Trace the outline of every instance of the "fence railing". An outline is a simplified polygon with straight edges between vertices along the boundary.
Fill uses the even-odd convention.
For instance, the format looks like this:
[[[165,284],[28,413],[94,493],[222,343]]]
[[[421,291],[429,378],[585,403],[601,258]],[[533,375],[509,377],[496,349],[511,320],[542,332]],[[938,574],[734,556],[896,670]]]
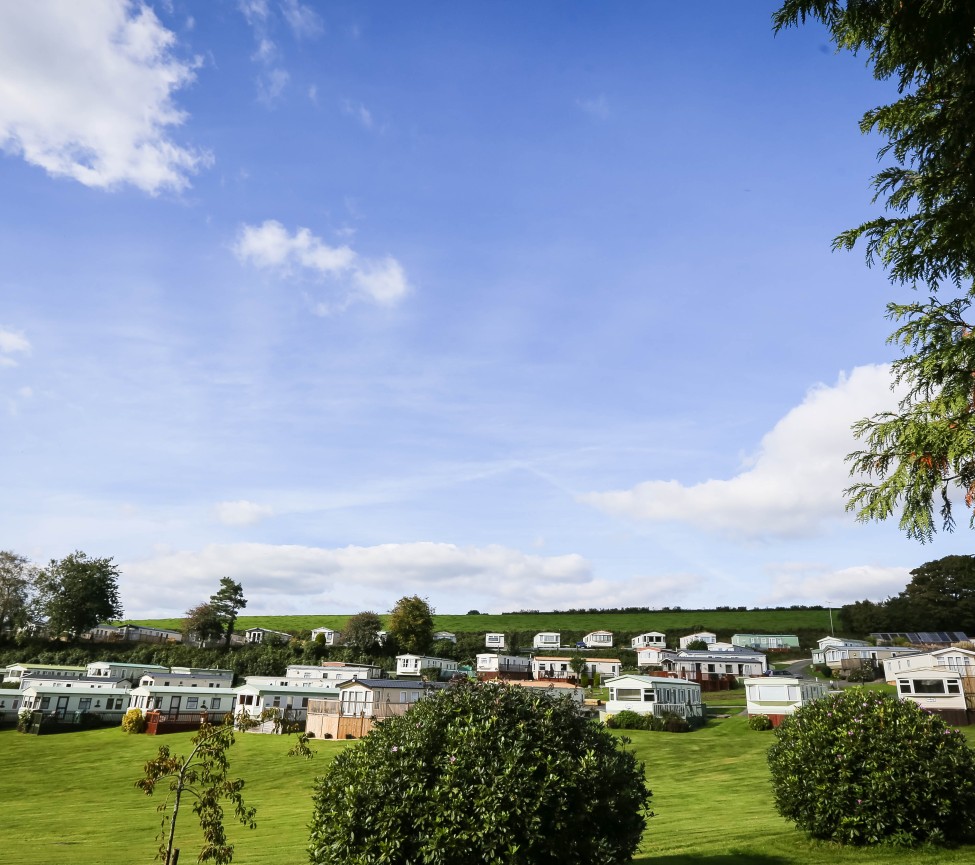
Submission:
[[[369,702],[371,703],[328,700],[317,700],[311,699],[308,704],[307,711],[309,715],[332,715],[342,717],[370,717],[379,719],[403,715],[414,703]]]

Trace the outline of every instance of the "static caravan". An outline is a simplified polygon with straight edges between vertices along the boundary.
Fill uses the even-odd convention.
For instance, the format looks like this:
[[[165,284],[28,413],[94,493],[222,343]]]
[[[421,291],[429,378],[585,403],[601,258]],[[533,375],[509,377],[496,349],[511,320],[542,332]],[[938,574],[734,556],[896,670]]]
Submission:
[[[911,669],[896,673],[894,677],[898,695],[903,700],[910,700],[925,710],[939,714],[950,725],[966,725],[975,720],[975,688],[972,680],[948,668],[939,667],[924,669]],[[966,696],[966,685],[969,692]]]
[[[656,632],[652,631],[637,636],[631,639],[631,648],[635,650],[646,648],[666,648],[666,635],[661,632]]]
[[[396,656],[397,665],[396,670],[397,676],[420,677],[423,670],[434,669],[438,671],[438,675],[442,678],[458,670],[458,662],[450,659],[410,654]]]
[[[493,649],[504,649],[506,646],[505,633],[487,633],[485,636],[485,647]]]
[[[258,627],[245,630],[245,641],[252,644],[265,642],[272,643],[289,643],[294,636],[289,633]]]
[[[704,715],[700,684],[683,679],[656,677],[632,674],[609,679],[604,683],[609,692],[603,719],[625,710],[646,714],[662,715],[666,713],[676,714],[686,719],[702,719]]]
[[[5,666],[3,681],[7,683],[16,682],[19,686],[24,678],[48,681],[82,679],[86,674],[88,668],[81,666],[72,666],[37,664],[26,664],[18,663]]]
[[[823,682],[806,680],[793,677],[750,677],[744,679],[747,711],[748,715],[767,715],[774,726],[778,726],[786,716],[793,713],[799,708],[826,696],[828,692],[828,686]]]
[[[679,638],[679,649],[686,649],[692,642],[703,642],[709,647],[717,641],[717,637],[716,633],[704,631],[690,634]]]
[[[311,630],[310,638],[314,642],[319,642],[325,645],[330,646],[335,645],[335,641],[337,634],[335,630],[325,627],[320,627]],[[322,639],[318,640],[320,636]]]
[[[310,699],[329,700],[337,700],[339,695],[338,687],[321,681],[315,685],[300,685],[292,683],[283,685],[276,683],[269,684],[254,682],[255,677],[248,677],[247,683],[236,688],[236,714],[243,713],[255,720],[259,719],[263,711],[269,709],[276,709],[281,716],[297,721],[305,720]]]
[[[797,635],[777,634],[733,634],[731,641],[733,645],[763,651],[781,651],[799,648],[799,639]]]
[[[557,649],[561,647],[561,638],[560,633],[552,632],[540,632],[535,635],[532,646],[536,649]]]
[[[142,710],[143,714],[152,710],[158,711],[168,718],[176,718],[180,716],[194,716],[198,718],[204,710],[218,717],[233,709],[237,691],[229,687],[219,688],[201,688],[197,686],[170,686],[154,684],[140,686],[131,690],[132,701],[131,706]]]
[[[76,682],[73,687],[65,687],[66,683],[33,685],[23,691],[23,709],[54,716],[57,720],[64,721],[80,714],[98,715],[102,721],[119,723],[130,703],[129,689],[103,686],[79,687]]]
[[[608,631],[601,630],[592,632],[583,637],[581,642],[583,647],[590,649],[604,649],[613,647],[614,637],[613,633]]]

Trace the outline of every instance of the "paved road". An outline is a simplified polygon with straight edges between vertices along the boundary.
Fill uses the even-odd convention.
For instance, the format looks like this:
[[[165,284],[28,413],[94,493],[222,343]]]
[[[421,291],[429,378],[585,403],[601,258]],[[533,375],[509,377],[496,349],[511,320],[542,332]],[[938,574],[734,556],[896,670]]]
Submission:
[[[812,665],[812,658],[791,662],[787,668],[792,675],[803,676],[809,678],[813,678],[808,671],[808,667]],[[848,687],[856,683],[850,683],[844,680],[836,679],[831,682],[831,686],[836,689],[840,689]]]

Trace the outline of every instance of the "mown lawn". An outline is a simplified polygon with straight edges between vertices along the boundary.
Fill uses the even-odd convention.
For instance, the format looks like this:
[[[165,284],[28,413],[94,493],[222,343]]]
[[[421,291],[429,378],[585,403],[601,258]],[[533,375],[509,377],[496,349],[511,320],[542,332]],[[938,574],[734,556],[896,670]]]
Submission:
[[[630,747],[646,763],[656,811],[635,862],[656,865],[801,865],[967,865],[975,860],[975,849],[916,851],[845,849],[809,841],[774,813],[764,756],[772,734],[749,732],[742,717],[710,722],[707,728],[685,735],[629,731]],[[152,862],[159,824],[154,802],[132,786],[144,763],[163,742],[179,753],[188,746],[189,733],[163,737],[127,736],[116,729],[41,737],[25,736],[12,731],[0,731],[0,799],[0,847],[5,865],[70,862],[74,865],[128,865]],[[247,800],[258,807],[258,829],[251,831],[236,825],[229,830],[236,845],[235,862],[244,865],[299,865],[304,862],[313,778],[346,743],[312,742],[317,754],[311,762],[284,756],[289,740],[273,736],[241,735],[232,755],[234,771],[247,779]],[[181,861],[189,865],[197,859],[189,810],[183,823]]]

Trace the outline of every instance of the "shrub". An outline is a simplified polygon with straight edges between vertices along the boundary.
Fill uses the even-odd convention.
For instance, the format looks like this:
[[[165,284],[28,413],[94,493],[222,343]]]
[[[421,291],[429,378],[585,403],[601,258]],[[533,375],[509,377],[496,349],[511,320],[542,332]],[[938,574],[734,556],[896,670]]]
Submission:
[[[32,715],[32,710],[23,707],[18,713],[17,730],[22,733],[26,733],[29,729]]]
[[[126,733],[135,734],[143,733],[145,731],[147,724],[146,720],[141,710],[137,708],[129,708],[126,712],[122,719],[121,726]]]
[[[802,707],[784,720],[768,753],[777,812],[817,838],[858,845],[886,842],[904,845],[961,842],[975,834],[975,755],[959,731],[948,728],[939,717],[921,711],[914,702],[898,700],[895,696],[856,688]]]
[[[622,710],[606,720],[606,726],[615,729],[650,729],[647,717],[631,710]]]
[[[466,865],[498,863],[518,865],[578,865],[595,861],[627,863],[639,844],[645,826],[650,795],[642,767],[620,741],[596,723],[582,717],[569,699],[497,683],[461,682],[417,703],[405,715],[380,722],[358,746],[343,750],[316,784],[310,851],[311,863],[354,865],[381,861],[390,865],[421,862]]]
[[[685,733],[690,731],[691,727],[688,720],[677,714],[667,712],[661,718],[663,731],[671,733]]]
[[[771,719],[766,715],[762,714],[753,715],[748,718],[748,726],[751,730],[762,731],[772,730],[773,726]]]

